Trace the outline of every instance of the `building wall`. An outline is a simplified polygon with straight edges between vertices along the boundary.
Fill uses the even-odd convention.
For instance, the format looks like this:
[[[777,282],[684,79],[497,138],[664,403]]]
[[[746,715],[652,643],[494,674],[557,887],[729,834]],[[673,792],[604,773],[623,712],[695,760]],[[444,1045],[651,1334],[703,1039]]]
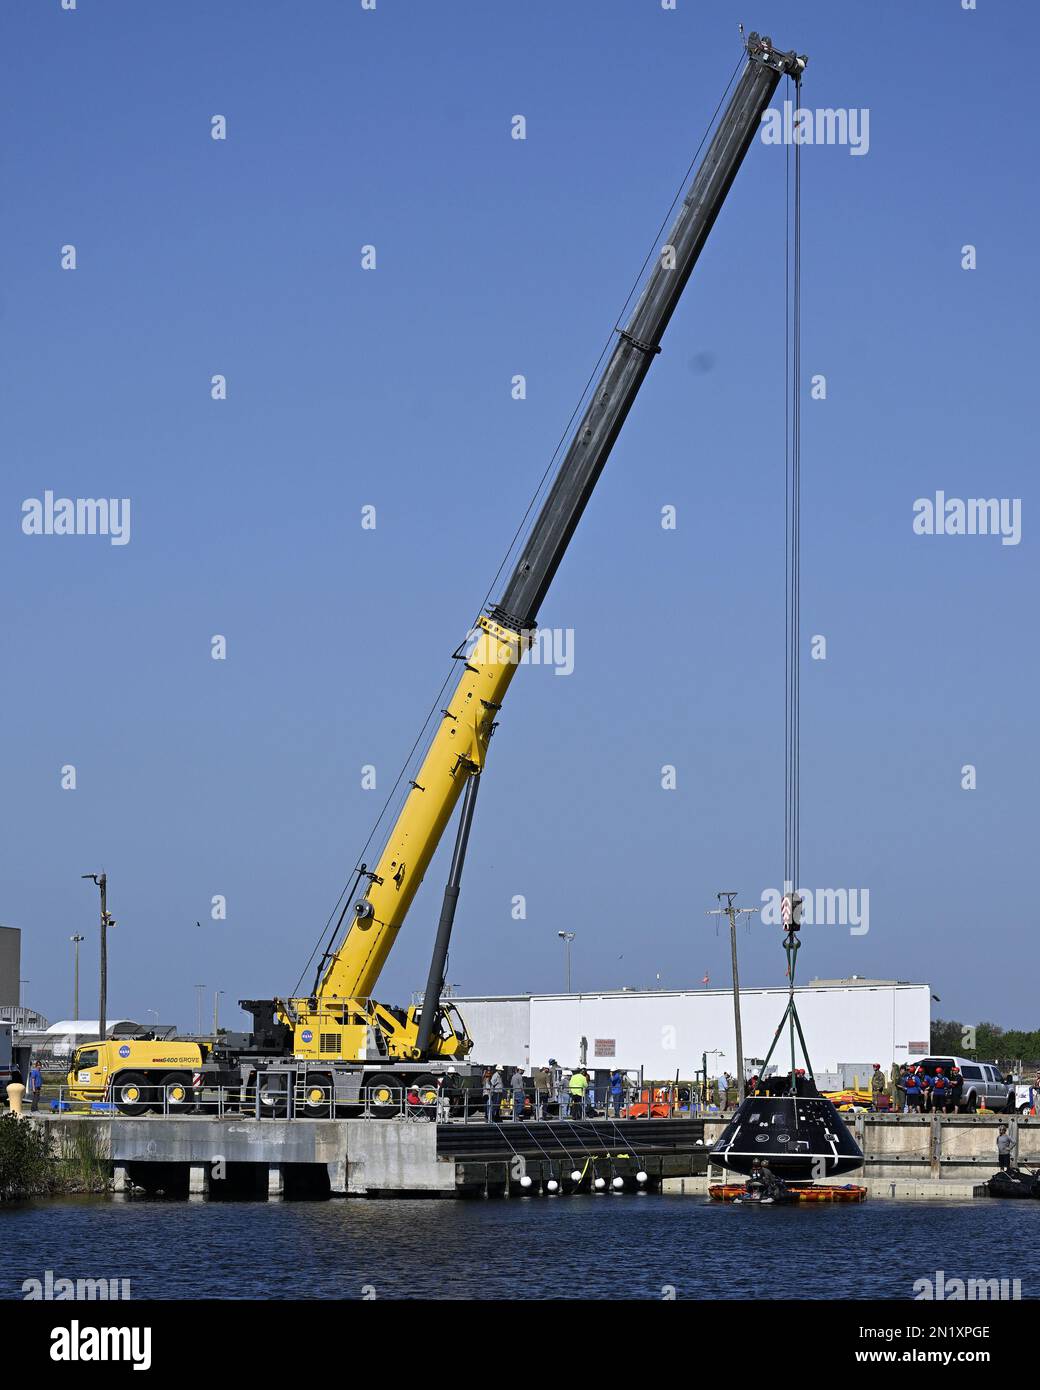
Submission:
[[[476,1045],[472,1057],[477,1062],[515,1066],[528,1065],[531,1009],[528,996],[506,997],[490,1000],[467,1000],[459,1010]]]
[[[736,1055],[732,995],[726,991],[697,991],[533,996],[529,999],[456,999],[475,1042],[474,1060],[538,1066],[553,1056],[566,1066],[578,1063],[580,1038],[588,1039],[588,1065],[604,1068],[616,1065],[662,1079],[680,1073],[685,1079],[701,1067],[701,1055],[707,1051],[709,1072],[735,1071]],[[797,1010],[815,1071],[836,1071],[849,1057],[880,1062],[885,1069],[911,1055],[910,1045],[929,1038],[930,995],[929,986],[878,984],[796,989]],[[786,1007],[786,989],[740,991],[744,1057],[765,1057]],[[773,1060],[789,1064],[790,1050],[786,1032]]]
[[[20,956],[20,929],[0,926],[0,1006],[19,1004]]]

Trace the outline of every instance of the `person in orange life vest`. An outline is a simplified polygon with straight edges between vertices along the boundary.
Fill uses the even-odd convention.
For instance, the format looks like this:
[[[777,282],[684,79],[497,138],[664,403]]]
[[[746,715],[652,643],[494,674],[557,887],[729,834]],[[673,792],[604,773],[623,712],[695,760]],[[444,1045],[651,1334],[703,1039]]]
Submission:
[[[931,1083],[927,1073],[925,1073],[922,1067],[918,1066],[916,1070],[920,1084],[921,1092],[921,1103],[919,1108],[926,1113],[931,1110]]]
[[[921,1107],[921,1095],[920,1068],[912,1069],[907,1074],[904,1085],[906,1104],[908,1112],[919,1112]]]
[[[931,1095],[933,1111],[945,1113],[948,1105],[949,1095],[949,1079],[945,1076],[942,1066],[938,1066],[932,1080]]]

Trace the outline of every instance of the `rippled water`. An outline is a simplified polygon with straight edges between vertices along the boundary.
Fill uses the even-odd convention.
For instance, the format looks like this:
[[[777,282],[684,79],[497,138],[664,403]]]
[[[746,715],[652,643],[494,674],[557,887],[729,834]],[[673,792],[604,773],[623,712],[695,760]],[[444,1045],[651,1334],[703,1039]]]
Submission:
[[[381,1298],[660,1298],[670,1285],[678,1298],[911,1298],[914,1281],[943,1269],[948,1277],[1021,1279],[1023,1299],[1040,1295],[1040,1202],[869,1202],[861,1206],[755,1208],[724,1206],[694,1197],[642,1194],[496,1200],[338,1200],[319,1202],[204,1202],[80,1199],[0,1207],[0,1297],[21,1298],[23,1279],[45,1277],[129,1279],[134,1298],[361,1298],[367,1285]]]

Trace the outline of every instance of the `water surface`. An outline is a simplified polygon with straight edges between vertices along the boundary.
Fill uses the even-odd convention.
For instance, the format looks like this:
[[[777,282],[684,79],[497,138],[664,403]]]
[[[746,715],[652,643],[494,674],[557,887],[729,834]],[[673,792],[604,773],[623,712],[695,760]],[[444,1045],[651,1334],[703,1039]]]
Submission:
[[[913,1298],[915,1281],[943,1270],[947,1277],[1020,1279],[1023,1299],[1040,1295],[1040,1201],[868,1202],[860,1206],[733,1207],[690,1196],[612,1195],[458,1200],[418,1199],[353,1199],[305,1202],[213,1202],[88,1198],[0,1206],[0,1298],[22,1298],[22,1280],[45,1277],[129,1279],[133,1298],[360,1298],[371,1288],[378,1298],[660,1299],[672,1288],[676,1298]]]

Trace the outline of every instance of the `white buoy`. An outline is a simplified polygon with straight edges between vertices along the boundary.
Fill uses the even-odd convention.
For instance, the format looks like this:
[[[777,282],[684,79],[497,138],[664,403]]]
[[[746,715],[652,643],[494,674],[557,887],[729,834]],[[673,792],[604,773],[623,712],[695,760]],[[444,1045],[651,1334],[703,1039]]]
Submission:
[[[594,1184],[595,1190],[602,1191],[606,1185],[606,1180],[601,1177],[596,1177]]]
[[[525,1189],[532,1187],[532,1180],[530,1176],[525,1175],[520,1178],[520,1186]]]
[[[616,1176],[613,1180],[612,1185],[615,1190],[621,1190],[624,1186],[624,1179],[620,1176]]]
[[[580,1170],[574,1169],[570,1174],[571,1181],[575,1183],[580,1183],[582,1179],[582,1174]]]
[[[703,1146],[703,1139],[699,1138],[695,1142],[695,1147],[699,1147]]]
[[[648,1175],[645,1171],[641,1170],[636,1173],[636,1181],[640,1184],[645,1184],[648,1179]]]
[[[558,1191],[559,1183],[554,1179],[550,1179],[546,1184],[548,1192],[553,1193]]]

